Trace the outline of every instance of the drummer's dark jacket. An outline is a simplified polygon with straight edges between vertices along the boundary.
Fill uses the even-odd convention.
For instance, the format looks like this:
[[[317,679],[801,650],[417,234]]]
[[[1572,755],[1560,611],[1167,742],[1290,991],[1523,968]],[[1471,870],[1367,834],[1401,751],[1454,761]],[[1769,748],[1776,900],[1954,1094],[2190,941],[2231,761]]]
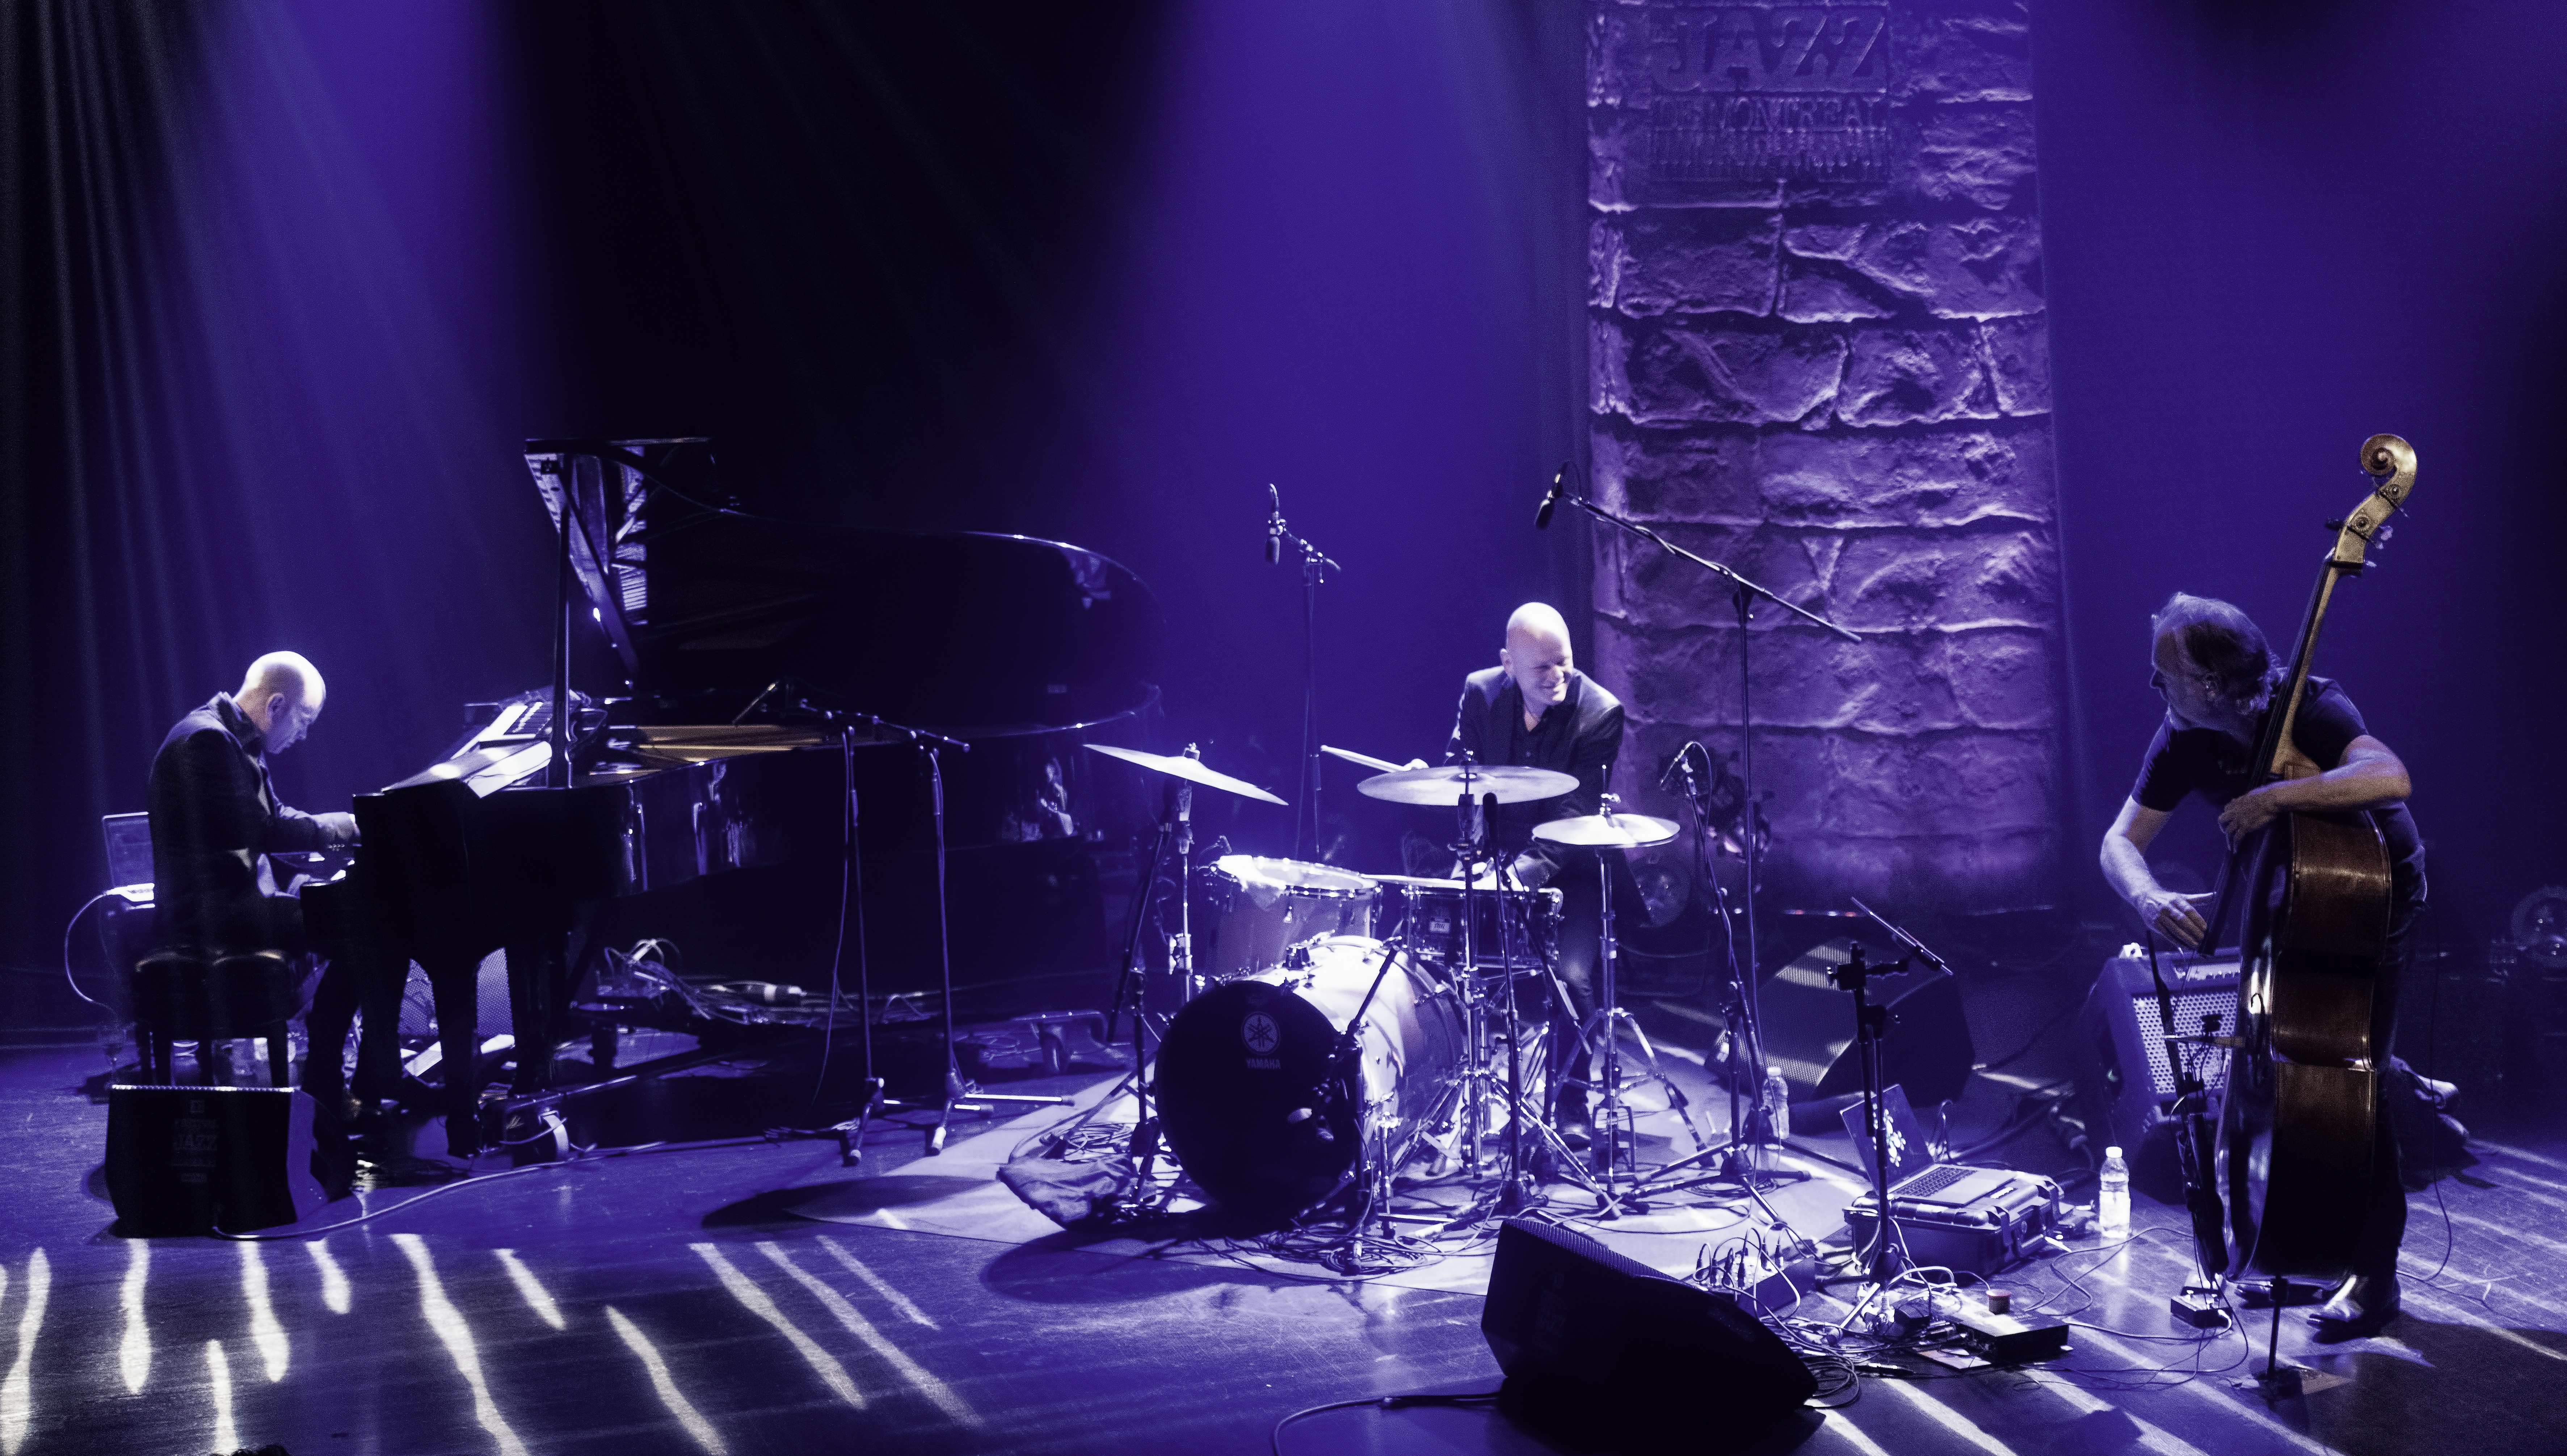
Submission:
[[[321,821],[277,802],[263,758],[263,733],[228,694],[221,694],[186,715],[169,730],[150,767],[147,800],[160,937],[165,943],[215,948],[252,948],[266,934],[263,898],[274,882],[262,873],[266,853],[319,850],[331,841]]]
[[[1580,780],[1576,789],[1552,799],[1498,806],[1491,830],[1500,848],[1519,855],[1529,854],[1543,867],[1539,876],[1520,858],[1518,871],[1531,881],[1546,884],[1564,863],[1564,850],[1532,839],[1534,826],[1554,819],[1598,813],[1613,760],[1618,756],[1624,731],[1624,710],[1616,698],[1587,676],[1572,669],[1568,701],[1546,711],[1533,730],[1523,728],[1523,693],[1502,666],[1471,674],[1466,680],[1445,760],[1460,761],[1467,752],[1479,763],[1542,768],[1570,773]]]

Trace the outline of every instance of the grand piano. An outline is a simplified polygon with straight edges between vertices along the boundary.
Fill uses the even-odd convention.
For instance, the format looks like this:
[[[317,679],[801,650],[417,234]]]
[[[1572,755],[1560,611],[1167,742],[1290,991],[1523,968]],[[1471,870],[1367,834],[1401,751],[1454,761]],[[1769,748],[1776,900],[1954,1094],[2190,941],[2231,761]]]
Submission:
[[[824,988],[841,965],[848,995],[861,952],[876,996],[929,996],[941,983],[929,755],[904,728],[925,728],[961,741],[938,751],[957,1006],[991,1017],[1109,998],[1113,965],[1100,882],[1150,816],[1142,788],[1082,743],[1153,746],[1163,622],[1148,589],[1119,563],[1072,545],[1007,535],[892,531],[783,521],[740,510],[721,489],[707,439],[531,440],[525,456],[558,534],[565,617],[555,684],[489,705],[443,758],[354,804],[362,839],[345,879],[306,892],[313,926],[417,962],[429,973],[447,1067],[476,1064],[475,969],[493,951],[505,952],[518,1095],[549,1088],[572,980],[602,948],[653,936],[678,944],[689,972]],[[448,1142],[475,1136],[472,1075],[452,1074]],[[569,682],[572,666],[601,639],[620,674],[615,682]]]

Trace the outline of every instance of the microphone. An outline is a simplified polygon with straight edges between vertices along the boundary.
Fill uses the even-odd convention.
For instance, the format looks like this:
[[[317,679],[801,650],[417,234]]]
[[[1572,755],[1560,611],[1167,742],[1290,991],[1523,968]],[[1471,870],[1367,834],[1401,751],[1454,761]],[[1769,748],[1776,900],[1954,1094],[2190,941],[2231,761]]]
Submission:
[[[1190,850],[1193,840],[1191,813],[1193,786],[1190,781],[1181,778],[1177,780],[1175,813],[1181,850]],[[1198,744],[1188,743],[1184,756],[1190,759],[1200,759],[1200,752]]]
[[[1547,528],[1558,504],[1565,492],[1565,478],[1570,464],[1565,460],[1553,480],[1550,490],[1541,501],[1535,523],[1538,530]]]
[[[1265,547],[1265,560],[1270,565],[1280,564],[1284,526],[1280,507],[1280,492],[1275,485],[1270,483],[1271,510]]]

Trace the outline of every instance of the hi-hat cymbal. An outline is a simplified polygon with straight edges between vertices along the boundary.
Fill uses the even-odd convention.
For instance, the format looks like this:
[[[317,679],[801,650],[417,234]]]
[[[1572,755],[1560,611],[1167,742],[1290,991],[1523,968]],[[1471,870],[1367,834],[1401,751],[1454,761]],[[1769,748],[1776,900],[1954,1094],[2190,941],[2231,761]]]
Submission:
[[[1205,786],[1221,789],[1280,806],[1286,806],[1285,801],[1250,783],[1208,768],[1200,760],[1179,755],[1160,755],[1122,747],[1090,742],[1084,745],[1090,749]]]
[[[1608,849],[1640,848],[1667,842],[1681,833],[1681,826],[1674,820],[1631,814],[1598,814],[1548,821],[1532,830],[1535,838],[1569,847]]]
[[[1501,765],[1451,764],[1379,774],[1360,781],[1357,786],[1364,795],[1387,801],[1413,805],[1451,807],[1464,795],[1475,799],[1494,793],[1500,803],[1526,802],[1558,797],[1578,787],[1575,776],[1551,770]]]

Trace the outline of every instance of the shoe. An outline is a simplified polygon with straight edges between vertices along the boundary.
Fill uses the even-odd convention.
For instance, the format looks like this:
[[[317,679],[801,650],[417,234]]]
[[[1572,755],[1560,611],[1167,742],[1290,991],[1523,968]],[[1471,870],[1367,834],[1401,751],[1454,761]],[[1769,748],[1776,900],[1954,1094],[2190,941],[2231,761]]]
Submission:
[[[2353,1275],[2337,1288],[2331,1297],[2308,1315],[2318,1343],[2334,1343],[2377,1335],[2402,1313],[2401,1292],[2395,1272],[2377,1275]]]
[[[1584,1087],[1569,1084],[1561,1091],[1556,1106],[1557,1113],[1556,1126],[1564,1141],[1570,1149],[1583,1150],[1592,1144],[1592,1134]]]

